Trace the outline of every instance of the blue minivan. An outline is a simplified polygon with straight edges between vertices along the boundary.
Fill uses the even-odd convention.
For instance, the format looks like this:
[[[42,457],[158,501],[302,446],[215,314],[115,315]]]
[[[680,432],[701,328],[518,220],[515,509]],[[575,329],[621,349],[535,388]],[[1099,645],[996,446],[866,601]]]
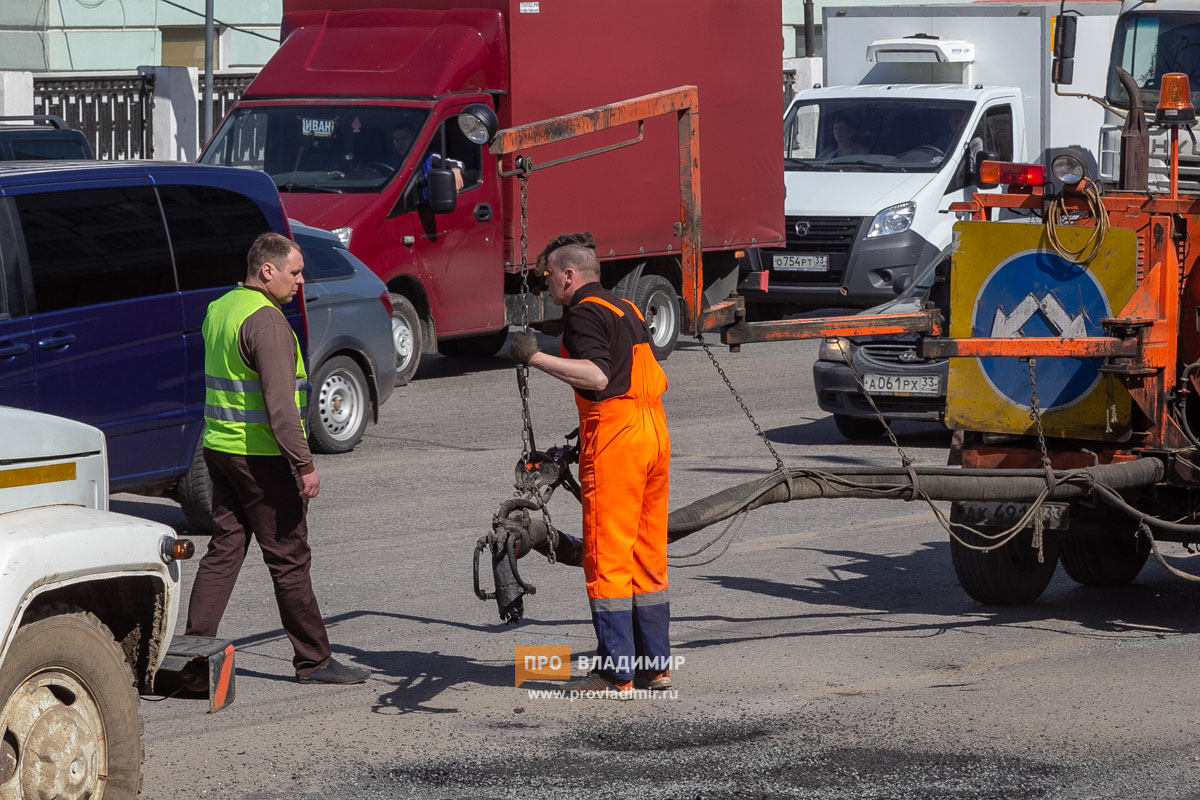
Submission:
[[[208,304],[245,278],[247,252],[254,238],[264,231],[289,232],[276,188],[268,177],[256,171],[166,162],[29,161],[0,163],[0,404],[60,415],[98,426],[106,435],[111,490],[157,494],[176,489],[190,519],[202,519],[208,509],[188,509],[189,498],[208,502],[208,479],[196,457],[203,424],[204,397],[202,323]],[[284,309],[304,344],[306,340],[300,303],[295,300]]]

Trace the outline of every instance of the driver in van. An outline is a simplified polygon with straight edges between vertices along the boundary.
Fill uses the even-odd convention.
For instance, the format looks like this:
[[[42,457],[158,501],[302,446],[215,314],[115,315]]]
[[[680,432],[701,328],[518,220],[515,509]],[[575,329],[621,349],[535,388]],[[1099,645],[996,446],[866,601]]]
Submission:
[[[818,157],[825,159],[857,155],[869,154],[869,148],[857,142],[857,132],[852,123],[849,119],[842,118],[834,122],[832,129],[835,145],[824,150]]]
[[[457,191],[462,191],[464,184],[462,164],[454,160],[445,158],[431,146],[422,161],[422,168],[426,174],[432,169],[448,168],[453,172]],[[412,148],[415,138],[415,133],[406,126],[401,125],[396,127],[392,132],[392,142],[397,155],[395,163],[397,170],[403,162]]]

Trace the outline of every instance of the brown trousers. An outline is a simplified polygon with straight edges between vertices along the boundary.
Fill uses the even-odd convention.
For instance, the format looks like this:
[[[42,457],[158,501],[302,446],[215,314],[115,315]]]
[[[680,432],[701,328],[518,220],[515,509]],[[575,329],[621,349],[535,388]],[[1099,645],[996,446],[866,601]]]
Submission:
[[[204,448],[204,456],[212,481],[213,516],[216,528],[207,551],[200,562],[190,598],[186,635],[215,637],[238,576],[253,533],[271,575],[282,625],[294,649],[293,663],[298,677],[303,677],[324,664],[331,654],[327,633],[310,579],[311,552],[307,540],[306,514],[308,501],[300,495],[299,477],[284,456],[242,456]]]

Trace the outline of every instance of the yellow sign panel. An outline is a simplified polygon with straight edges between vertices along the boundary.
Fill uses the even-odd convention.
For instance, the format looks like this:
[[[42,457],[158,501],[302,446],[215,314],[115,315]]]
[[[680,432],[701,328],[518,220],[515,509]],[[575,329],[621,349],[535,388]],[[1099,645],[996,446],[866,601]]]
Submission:
[[[951,274],[950,336],[955,337],[1106,337],[1100,319],[1118,315],[1135,290],[1137,235],[1130,229],[1107,230],[1098,255],[1088,265],[1076,266],[1053,250],[1042,225],[1014,223],[960,222],[955,225],[955,246]],[[1131,399],[1119,380],[1100,371],[1104,358],[1038,358],[1031,379],[1029,361],[1015,358],[951,358],[947,390],[947,425],[955,429],[1012,434],[1036,433],[1031,411],[1035,397],[1046,436],[1099,440],[1121,440],[1130,433]],[[1074,250],[1082,247],[1094,229],[1081,227],[1060,227],[1057,234],[1063,247]]]

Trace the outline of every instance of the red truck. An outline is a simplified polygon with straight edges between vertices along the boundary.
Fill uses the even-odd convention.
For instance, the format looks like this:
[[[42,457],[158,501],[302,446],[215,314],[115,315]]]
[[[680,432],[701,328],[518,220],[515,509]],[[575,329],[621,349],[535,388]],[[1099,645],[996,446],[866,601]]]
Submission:
[[[523,320],[537,327],[561,317],[538,276],[531,274],[524,294],[520,272],[522,223],[519,180],[499,174],[514,167],[512,157],[498,159],[462,135],[456,117],[470,103],[488,104],[505,129],[686,84],[699,86],[705,290],[722,297],[736,286],[738,253],[782,240],[784,187],[781,154],[781,13],[779,3],[708,0],[652,3],[618,0],[596,3],[475,0],[474,8],[457,8],[448,0],[355,0],[330,9],[331,0],[284,0],[281,46],[230,112],[202,155],[200,162],[264,170],[276,181],[289,217],[338,233],[350,250],[382,278],[392,293],[398,384],[414,376],[423,353],[487,357],[501,349],[509,326]],[[530,262],[548,239],[564,232],[593,231],[604,266],[603,283],[642,307],[651,325],[655,352],[663,359],[673,348],[680,329],[678,153],[674,120],[665,117],[648,120],[638,144],[533,173],[528,182],[528,257]],[[594,141],[547,145],[529,153],[536,166],[580,151],[639,138],[638,125],[587,136]]]

